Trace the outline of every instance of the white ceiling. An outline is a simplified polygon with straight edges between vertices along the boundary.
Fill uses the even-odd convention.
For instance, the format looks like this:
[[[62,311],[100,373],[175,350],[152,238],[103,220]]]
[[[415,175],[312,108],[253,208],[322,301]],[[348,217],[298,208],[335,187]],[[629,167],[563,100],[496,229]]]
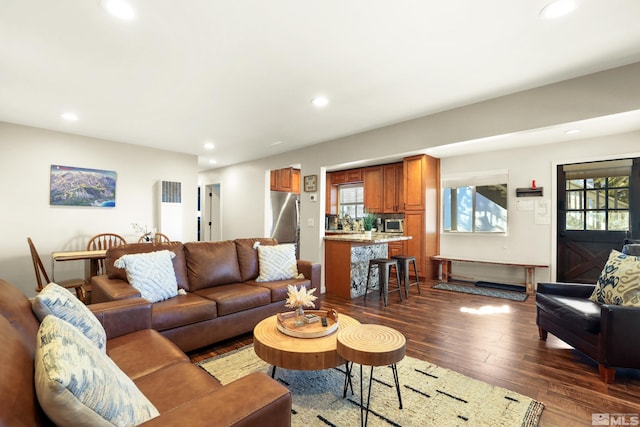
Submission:
[[[121,21],[104,12],[98,0],[0,0],[0,121],[4,121],[198,155],[201,170],[272,155],[335,138],[566,79],[640,61],[640,0],[584,0],[573,14],[555,21],[542,21],[537,14],[549,0],[420,0],[187,0],[130,0],[138,15],[133,21]],[[331,105],[321,110],[310,105],[311,98],[320,94],[328,96]],[[68,123],[59,117],[64,111],[75,111],[80,120]],[[217,147],[211,152],[202,148],[205,141],[213,141]],[[630,121],[640,128],[637,115]],[[465,145],[452,147],[454,153]]]

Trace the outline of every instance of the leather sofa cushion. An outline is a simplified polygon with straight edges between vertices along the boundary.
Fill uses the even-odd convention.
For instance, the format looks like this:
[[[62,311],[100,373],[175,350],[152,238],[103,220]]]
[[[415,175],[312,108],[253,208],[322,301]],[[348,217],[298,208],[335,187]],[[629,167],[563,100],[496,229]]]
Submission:
[[[179,288],[189,291],[189,285],[185,259],[184,247],[181,242],[165,242],[163,243],[136,243],[110,248],[107,250],[105,262],[107,275],[111,279],[118,279],[127,281],[126,272],[124,268],[116,268],[113,263],[123,255],[139,253],[145,253],[166,250],[170,250],[176,255],[172,260],[177,282]]]
[[[107,342],[107,354],[125,374],[135,381],[139,378],[176,363],[183,362],[189,362],[189,358],[174,344],[166,339],[158,332],[152,329],[145,329],[111,339]]]
[[[201,297],[192,293],[188,293],[185,295],[177,295],[176,297],[153,304],[152,313],[152,328],[159,331],[175,328],[212,319],[217,317],[217,312],[216,303],[209,299]]]
[[[584,298],[568,297],[537,293],[536,296],[536,303],[539,309],[556,318],[561,319],[561,323],[568,329],[587,331],[594,334],[598,334],[600,330],[600,316],[601,310],[600,305]]]
[[[223,285],[240,282],[241,277],[235,243],[232,241],[223,241],[219,242],[191,242],[183,244],[187,260],[187,273],[189,281],[189,287],[191,292],[214,286]]]
[[[249,280],[254,280],[259,274],[259,265],[257,249],[252,248],[257,241],[262,245],[277,245],[277,240],[269,238],[247,238],[245,239],[236,239],[235,241],[239,266],[241,274],[241,281],[245,282]]]
[[[287,280],[266,282],[257,282],[252,280],[245,282],[248,285],[267,288],[271,293],[271,302],[276,302],[281,301],[285,302],[288,296],[288,285],[293,285],[297,287],[304,286],[308,289],[311,287],[311,282],[307,279],[291,279]],[[318,296],[316,291],[314,295]]]
[[[200,368],[191,363],[186,362],[182,363],[177,363],[139,378],[134,382],[141,391],[161,413],[165,412],[191,400],[216,390],[222,387],[220,383],[210,375]]]
[[[196,291],[196,294],[212,300],[216,302],[217,306],[218,315],[222,316],[270,304],[271,302],[271,293],[269,289],[240,283],[217,286]]]

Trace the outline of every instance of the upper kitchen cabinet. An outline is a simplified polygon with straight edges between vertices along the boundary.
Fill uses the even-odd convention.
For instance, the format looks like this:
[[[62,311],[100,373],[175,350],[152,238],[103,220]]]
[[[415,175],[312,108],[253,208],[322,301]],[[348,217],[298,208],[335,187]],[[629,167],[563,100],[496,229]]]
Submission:
[[[383,197],[383,213],[398,213],[403,212],[404,208],[403,203],[404,172],[403,163],[396,163],[383,166],[383,188],[384,192]]]
[[[424,182],[426,179],[426,160],[424,154],[403,159],[404,171],[404,183],[403,196],[404,210],[425,210],[425,189]]]
[[[363,182],[362,169],[358,168],[359,169],[354,169],[338,171],[331,173],[332,177],[332,185],[350,184],[349,183]]]
[[[325,213],[331,215],[336,215],[338,212],[338,185],[335,184],[333,180],[333,173],[326,173],[326,198]]]
[[[383,169],[380,165],[375,167],[370,167],[362,169],[362,173],[364,192],[364,207],[367,212],[375,213],[379,213],[383,212]]]
[[[271,191],[291,192],[299,194],[300,192],[300,170],[289,167],[290,168],[285,168],[271,171],[270,182]]]

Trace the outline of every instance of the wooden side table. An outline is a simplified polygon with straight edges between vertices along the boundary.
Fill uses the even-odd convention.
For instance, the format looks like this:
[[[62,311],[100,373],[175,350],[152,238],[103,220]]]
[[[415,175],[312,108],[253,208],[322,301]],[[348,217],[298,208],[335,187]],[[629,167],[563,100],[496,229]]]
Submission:
[[[360,364],[360,391],[361,425],[366,426],[368,419],[369,407],[374,367],[390,365],[392,370],[399,402],[399,408],[402,409],[401,393],[396,363],[404,358],[406,349],[406,340],[403,334],[394,329],[382,325],[362,324],[349,327],[339,331],[337,337],[337,353],[348,362],[343,394],[346,398],[347,386],[350,382],[351,373],[354,363]],[[363,365],[371,366],[369,381],[369,386],[366,407],[366,413],[363,404]]]

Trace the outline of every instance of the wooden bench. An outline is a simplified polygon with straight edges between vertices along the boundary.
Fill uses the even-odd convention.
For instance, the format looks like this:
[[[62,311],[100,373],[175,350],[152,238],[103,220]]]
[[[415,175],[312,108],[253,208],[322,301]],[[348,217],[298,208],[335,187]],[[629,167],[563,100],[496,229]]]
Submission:
[[[508,266],[509,267],[519,267],[524,268],[525,278],[524,284],[527,294],[534,294],[535,272],[535,268],[548,268],[548,265],[526,264],[506,262],[482,260],[453,257],[448,257],[437,255],[431,257],[431,260],[438,262],[439,264],[440,277],[438,279],[448,283],[451,277],[451,266],[452,262],[480,263],[484,264]]]

